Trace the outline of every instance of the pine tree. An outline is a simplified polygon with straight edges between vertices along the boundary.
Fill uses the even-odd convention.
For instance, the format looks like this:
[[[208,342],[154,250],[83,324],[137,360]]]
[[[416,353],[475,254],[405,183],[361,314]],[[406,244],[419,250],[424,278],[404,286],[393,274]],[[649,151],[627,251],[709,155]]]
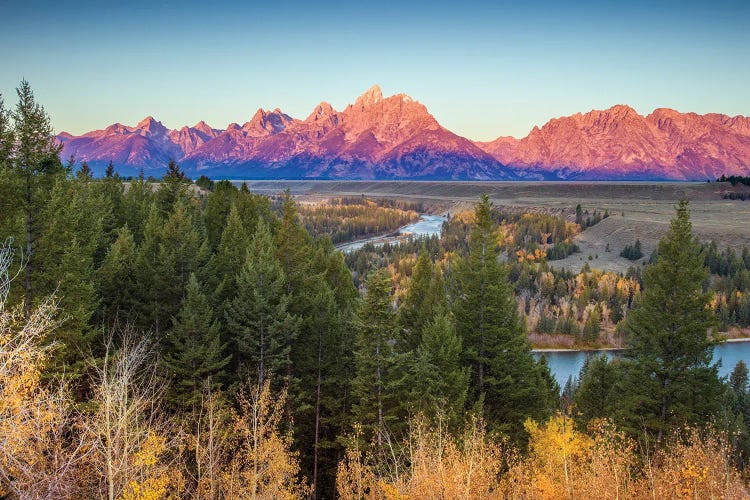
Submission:
[[[293,385],[288,377],[289,355],[292,340],[296,337],[300,321],[288,311],[289,297],[286,292],[285,277],[281,265],[275,255],[272,237],[265,223],[260,221],[248,249],[245,262],[237,277],[236,294],[229,304],[225,314],[227,326],[234,334],[234,342],[238,368],[243,375],[251,374],[259,380],[261,385],[270,372],[274,374],[273,380],[275,384]]]
[[[707,421],[718,410],[721,387],[717,373],[717,365],[711,365],[714,342],[709,335],[715,323],[709,304],[712,295],[703,292],[702,285],[707,275],[701,246],[693,237],[687,201],[681,200],[676,208],[677,213],[666,236],[659,242],[657,263],[647,267],[644,273],[641,300],[628,316],[626,323],[629,362],[625,379],[622,422],[633,432],[645,430],[654,435],[660,444],[667,434],[681,424],[694,424]]]
[[[312,252],[310,236],[300,222],[298,208],[291,194],[288,190],[284,195],[283,199],[281,224],[276,237],[277,243],[277,256],[286,277],[286,285],[287,293],[294,299],[301,298],[305,291]],[[293,308],[304,305],[304,301],[294,301]]]
[[[528,418],[542,419],[549,413],[552,400],[556,398],[546,381],[548,377],[543,373],[543,369],[533,358],[508,280],[507,273],[499,262],[496,228],[492,218],[493,206],[484,194],[475,208],[474,221],[470,237],[469,255],[457,262],[453,309],[459,334],[464,340],[464,359],[472,368],[471,402],[483,405],[485,416],[493,429],[509,434],[515,440],[524,440],[523,422]]]
[[[92,188],[91,177],[79,176],[68,178],[60,176],[50,194],[49,200],[41,213],[36,251],[39,276],[35,282],[37,290],[44,295],[55,294],[59,299],[65,319],[55,331],[54,340],[60,347],[55,349],[50,369],[51,373],[64,374],[75,381],[82,376],[86,368],[86,355],[93,352],[92,345],[95,335],[91,320],[99,305],[99,300],[94,282],[95,272],[95,258],[106,246],[102,225],[110,210],[107,200],[97,194]]]
[[[239,270],[244,264],[248,247],[250,243],[250,236],[246,230],[235,204],[231,208],[216,251],[212,257],[208,267],[206,280],[210,288],[214,290],[213,295],[213,302],[223,309],[232,297],[236,288],[236,280]]]
[[[179,202],[165,221],[160,222],[160,217],[152,212],[149,218],[145,241],[142,250],[143,254],[139,262],[140,271],[149,274],[143,278],[146,285],[155,287],[149,294],[151,301],[151,317],[157,337],[168,327],[171,318],[177,314],[185,294],[185,288],[190,274],[199,271],[208,259],[208,249],[195,225],[190,206]]]
[[[352,321],[359,295],[353,284],[351,273],[345,265],[342,253],[337,251],[326,237],[321,241],[316,242],[317,248],[312,264],[314,290],[310,295],[309,314],[304,330],[312,333],[303,344],[299,338],[300,351],[305,354],[295,367],[301,378],[300,389],[304,398],[298,402],[298,409],[295,421],[295,430],[300,450],[310,450],[306,455],[313,459],[303,463],[313,481],[316,497],[325,498],[333,495],[334,490],[336,465],[342,451],[340,437],[349,431],[349,410],[351,406],[350,381],[354,371]]]
[[[389,426],[394,420],[395,416],[391,411],[394,407],[398,407],[397,395],[389,390],[393,383],[392,369],[395,361],[392,344],[395,333],[395,316],[392,306],[391,293],[392,289],[391,276],[385,269],[379,269],[371,274],[367,281],[367,291],[356,318],[357,339],[355,353],[356,372],[351,386],[355,400],[352,410],[354,420],[362,425],[365,432],[365,440],[374,437],[379,454],[383,449],[383,443]]]
[[[4,240],[8,236],[15,233],[13,216],[17,214],[17,207],[16,196],[13,190],[15,185],[13,172],[11,169],[11,155],[14,143],[14,135],[9,113],[5,108],[4,101],[0,93],[0,238]]]
[[[424,247],[419,255],[410,280],[404,300],[399,309],[398,323],[401,330],[400,349],[407,351],[415,350],[420,343],[420,336],[426,323],[433,318],[434,312],[430,299],[431,299],[430,289],[433,279],[433,264],[427,251]]]
[[[97,290],[101,299],[100,312],[100,321],[128,323],[133,315],[137,315],[139,302],[137,298],[139,293],[136,277],[136,269],[138,253],[132,234],[127,226],[123,226],[118,232],[117,238],[108,251],[97,273]]]
[[[103,217],[103,229],[104,235],[108,243],[107,246],[111,245],[117,238],[119,229],[126,225],[127,221],[125,207],[125,187],[123,181],[118,175],[109,176],[91,184],[92,189],[97,195],[105,199],[111,210]],[[95,259],[96,264],[99,265],[104,257],[104,252]]]
[[[168,164],[166,173],[163,177],[158,189],[155,194],[155,200],[158,207],[163,214],[168,214],[178,205],[187,203],[190,199],[190,195],[188,191],[190,184],[184,173],[179,167],[174,160],[170,160]]]
[[[110,161],[106,169],[105,173],[105,177],[107,178],[111,178],[115,176],[116,174],[112,161]]]
[[[227,219],[232,208],[236,209],[235,199],[238,197],[238,189],[229,181],[224,180],[216,183],[213,190],[209,194],[206,200],[206,205],[203,211],[203,216],[209,245],[211,249],[215,249],[220,243],[224,229],[227,223]]]
[[[135,242],[139,245],[143,242],[146,224],[150,215],[154,194],[150,184],[145,181],[142,175],[130,182],[123,201],[123,211],[124,221],[128,226],[133,236]]]
[[[590,311],[583,328],[583,340],[590,343],[598,342],[601,328],[601,314],[598,305]]]
[[[415,409],[434,419],[441,412],[450,423],[456,426],[461,423],[468,391],[469,377],[470,373],[468,368],[462,364],[462,343],[456,332],[452,319],[448,313],[438,312],[435,317],[424,325],[421,335],[421,342],[417,350],[415,363],[412,368],[411,387],[411,401],[415,404]]]
[[[172,329],[165,335],[165,348],[162,362],[167,374],[173,379],[167,399],[179,407],[187,408],[199,403],[203,389],[213,390],[219,388],[225,377],[225,368],[232,357],[226,354],[226,345],[221,342],[219,327],[213,316],[213,311],[206,296],[202,291],[195,274],[191,272],[186,288],[186,296],[179,313],[172,321]]]
[[[613,418],[619,405],[618,381],[622,375],[618,362],[610,362],[607,356],[603,354],[602,355],[587,357],[586,361],[579,374],[577,388],[574,395],[573,401],[582,420],[587,421],[598,418]]]
[[[42,106],[37,103],[30,85],[26,80],[22,80],[17,90],[19,100],[13,113],[15,142],[12,154],[11,175],[13,182],[10,193],[14,194],[14,201],[20,209],[25,219],[25,261],[24,306],[27,317],[30,313],[33,300],[33,284],[36,268],[35,242],[38,237],[39,225],[38,218],[56,178],[65,174],[58,157],[61,147],[56,143],[48,115]]]
[[[142,230],[142,241],[138,248],[135,277],[137,294],[134,298],[138,313],[136,317],[132,318],[134,322],[133,326],[145,330],[154,329],[157,335],[168,325],[160,323],[159,291],[157,287],[157,273],[160,267],[159,252],[162,239],[162,229],[164,222],[159,210],[155,204],[151,204],[146,221],[140,223]]]

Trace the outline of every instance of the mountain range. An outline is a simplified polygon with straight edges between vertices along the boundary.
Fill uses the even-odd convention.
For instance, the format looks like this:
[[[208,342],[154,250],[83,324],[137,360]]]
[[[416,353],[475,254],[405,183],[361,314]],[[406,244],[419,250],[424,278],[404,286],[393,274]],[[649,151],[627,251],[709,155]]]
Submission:
[[[245,179],[423,179],[496,180],[510,179],[651,180],[707,180],[723,175],[750,175],[750,117],[715,114],[698,115],[661,108],[644,117],[625,104],[551,120],[540,128],[535,126],[525,138],[501,137],[487,143],[468,140],[442,127],[423,105],[403,93],[384,98],[379,87],[374,85],[341,112],[322,101],[306,119],[295,119],[278,109],[269,112],[261,109],[243,125],[233,123],[223,130],[213,128],[202,121],[192,127],[170,130],[150,116],[133,127],[117,124],[76,137],[64,132],[56,136],[63,145],[61,156],[87,162],[99,174],[111,161],[121,175],[133,175],[141,171],[159,176],[171,158],[191,175]]]

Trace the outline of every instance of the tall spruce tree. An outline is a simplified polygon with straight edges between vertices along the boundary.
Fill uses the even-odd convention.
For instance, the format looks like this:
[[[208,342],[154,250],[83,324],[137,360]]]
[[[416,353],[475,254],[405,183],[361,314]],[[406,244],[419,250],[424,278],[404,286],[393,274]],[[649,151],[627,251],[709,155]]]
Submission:
[[[415,409],[431,418],[435,418],[439,415],[444,415],[447,421],[455,426],[461,423],[464,414],[469,382],[470,369],[462,364],[462,342],[456,331],[451,315],[441,310],[423,326],[420,345],[417,350],[410,378],[410,399]]]
[[[579,374],[577,387],[573,396],[573,402],[578,413],[579,420],[588,421],[599,418],[613,418],[620,401],[618,382],[622,376],[621,364],[617,362],[611,362],[605,354],[597,356],[589,357],[588,356]]]
[[[396,333],[395,316],[392,305],[392,279],[387,270],[381,268],[370,275],[366,285],[366,294],[358,312],[356,320],[357,339],[355,353],[356,372],[352,384],[352,389],[355,400],[352,410],[354,420],[362,424],[365,432],[364,438],[368,440],[374,438],[378,453],[382,452],[389,426],[393,423],[396,417],[393,409],[399,407],[398,395],[392,390],[394,379],[393,368],[395,360],[392,342]]]
[[[99,311],[99,321],[103,323],[116,322],[126,323],[130,322],[134,314],[138,314],[139,294],[136,270],[138,251],[133,236],[128,227],[124,226],[118,230],[117,237],[109,249],[98,271],[96,280],[98,293],[101,299]]]
[[[245,376],[251,376],[258,381],[261,387],[269,373],[273,373],[276,389],[285,384],[293,385],[288,376],[290,341],[296,337],[299,326],[299,319],[289,313],[289,296],[286,292],[285,276],[280,263],[275,255],[275,248],[271,234],[265,223],[260,221],[248,249],[245,262],[236,280],[236,294],[229,304],[225,313],[226,323],[235,336],[233,340],[238,370]]]
[[[15,185],[13,172],[11,169],[11,155],[14,143],[14,137],[13,130],[10,119],[10,115],[5,106],[2,94],[0,94],[0,239],[4,240],[17,231],[14,227],[14,217],[17,213],[17,197],[13,190]]]
[[[96,333],[91,320],[100,303],[95,284],[95,259],[99,252],[103,253],[107,243],[103,233],[103,220],[109,216],[111,209],[107,200],[93,189],[93,182],[89,176],[60,176],[51,192],[49,200],[40,215],[40,227],[37,243],[37,268],[39,275],[35,282],[37,290],[44,295],[55,294],[58,298],[65,319],[54,333],[54,340],[60,347],[54,350],[50,370],[56,374],[64,374],[74,380],[83,376],[89,356],[94,351],[92,344]]]
[[[458,331],[464,343],[464,360],[472,367],[471,401],[481,407],[492,429],[506,433],[516,440],[524,440],[523,422],[528,418],[542,419],[549,413],[557,396],[547,382],[550,377],[533,357],[507,276],[507,272],[498,260],[497,228],[493,220],[493,205],[484,194],[475,208],[473,225],[470,235],[469,256],[456,262],[454,300],[454,312]]]
[[[426,323],[434,317],[434,309],[431,303],[432,296],[429,290],[432,284],[434,271],[432,261],[425,247],[420,252],[410,280],[408,285],[406,294],[398,312],[398,324],[401,330],[400,347],[404,350],[415,350],[421,342],[421,335]]]
[[[716,323],[710,306],[711,294],[703,291],[702,287],[707,275],[701,246],[693,237],[687,200],[681,200],[676,208],[676,216],[672,221],[667,235],[659,242],[657,262],[646,268],[643,278],[643,291],[639,302],[626,319],[628,349],[623,402],[622,423],[633,432],[640,433],[645,431],[661,443],[669,432],[682,424],[694,424],[705,422],[718,411],[722,389],[717,373],[717,366],[711,364],[714,342],[709,334]]]
[[[186,288],[186,296],[178,315],[173,321],[172,329],[168,331],[165,337],[165,348],[162,363],[168,375],[172,380],[167,399],[180,408],[187,409],[199,402],[203,391],[207,389],[214,390],[220,387],[226,377],[225,368],[232,357],[226,353],[226,344],[222,343],[218,324],[214,318],[213,310],[194,273],[191,273]]]
[[[128,226],[133,236],[135,242],[139,245],[143,242],[146,224],[150,216],[150,212],[153,204],[154,193],[151,185],[141,175],[130,181],[124,197],[122,210],[123,212],[124,221]]]
[[[359,295],[353,284],[351,273],[345,265],[341,252],[336,251],[328,238],[316,242],[317,249],[312,263],[313,291],[309,296],[311,314],[307,320],[306,329],[316,336],[308,338],[308,344],[300,344],[300,350],[306,354],[296,368],[302,379],[300,385],[302,394],[306,396],[300,403],[295,422],[295,434],[302,450],[310,450],[305,454],[311,458],[302,462],[311,477],[315,495],[318,499],[332,497],[335,490],[335,476],[336,464],[342,451],[339,437],[348,431],[348,414],[351,404],[350,378],[354,370],[352,325],[353,315]]]
[[[232,205],[216,251],[213,255],[208,266],[206,281],[213,291],[213,302],[223,310],[233,296],[235,290],[238,273],[245,261],[248,247],[250,242],[250,235],[247,231],[236,205]]]
[[[223,180],[215,183],[214,188],[209,194],[206,199],[206,203],[203,214],[207,237],[211,250],[215,250],[220,243],[224,229],[227,223],[227,219],[238,195],[238,189],[229,181]]]
[[[33,298],[33,285],[36,263],[35,246],[40,226],[40,214],[46,203],[49,193],[57,178],[66,173],[58,157],[61,147],[55,140],[52,127],[47,114],[43,107],[37,103],[30,85],[26,80],[22,80],[17,90],[18,102],[12,115],[14,122],[14,145],[11,156],[11,189],[16,205],[23,212],[25,229],[25,254],[24,307],[26,314],[30,314]]]

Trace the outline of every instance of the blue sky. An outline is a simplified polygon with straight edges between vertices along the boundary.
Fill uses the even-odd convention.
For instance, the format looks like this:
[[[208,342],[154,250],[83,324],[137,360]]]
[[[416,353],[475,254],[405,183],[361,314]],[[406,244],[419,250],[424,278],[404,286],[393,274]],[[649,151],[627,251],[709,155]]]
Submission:
[[[529,2],[374,2],[358,3],[180,1],[146,2],[0,0],[0,90],[8,106],[15,102],[14,86],[25,76],[49,112],[56,130],[80,133],[116,122],[133,124],[150,114],[172,128],[205,120],[216,128],[248,120],[257,108],[278,108],[295,117],[304,118],[321,99],[341,109],[376,82],[386,95],[403,92],[424,103],[444,126],[471,139],[486,140],[502,135],[522,136],[553,117],[625,103],[646,114],[658,106],[687,111],[750,115],[750,4],[747,0],[592,2],[533,1]]]

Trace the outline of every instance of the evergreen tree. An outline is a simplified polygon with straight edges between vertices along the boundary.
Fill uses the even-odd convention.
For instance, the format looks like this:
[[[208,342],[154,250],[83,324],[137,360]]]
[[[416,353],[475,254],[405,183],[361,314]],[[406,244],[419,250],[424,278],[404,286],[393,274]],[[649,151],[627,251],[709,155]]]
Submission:
[[[415,350],[420,343],[420,336],[426,323],[434,317],[433,307],[430,303],[431,296],[430,289],[433,279],[433,264],[427,251],[423,248],[419,255],[410,280],[403,302],[399,308],[398,323],[401,330],[401,349],[406,351]]]
[[[411,386],[411,399],[415,404],[416,409],[433,418],[442,412],[450,423],[457,426],[461,421],[467,396],[470,372],[468,368],[462,364],[462,343],[456,332],[451,316],[444,312],[438,312],[436,316],[424,325],[421,336],[421,342],[416,353],[416,359],[412,369]]]
[[[78,176],[67,178],[60,176],[50,194],[49,200],[41,213],[36,251],[39,276],[34,282],[38,292],[45,295],[56,294],[65,319],[55,331],[53,340],[60,345],[53,353],[50,371],[54,374],[64,374],[75,381],[85,373],[88,354],[93,352],[92,345],[96,332],[91,323],[91,319],[100,304],[94,281],[96,256],[106,248],[106,241],[103,234],[103,220],[110,214],[110,208],[106,200],[92,189],[93,182],[89,176]]]
[[[584,325],[582,337],[584,341],[591,343],[598,342],[601,328],[601,314],[598,306],[592,309],[589,314]]]
[[[134,326],[143,330],[154,329],[157,334],[167,326],[159,323],[160,317],[159,291],[157,287],[157,274],[160,268],[159,251],[162,239],[162,229],[164,222],[159,210],[155,204],[151,204],[146,223],[141,223],[142,231],[142,242],[139,246],[136,262],[136,270],[135,274],[137,294],[133,300],[137,305],[138,313],[136,317]]]
[[[157,337],[166,329],[171,318],[177,314],[185,294],[185,288],[190,274],[199,271],[206,262],[208,255],[207,246],[195,226],[190,207],[180,202],[174,210],[158,229],[158,247],[155,255],[147,260],[153,265],[144,269],[151,273],[150,280],[155,288],[153,319]],[[154,222],[150,218],[149,225]]]
[[[42,106],[37,103],[30,85],[26,80],[22,80],[17,90],[19,100],[13,113],[14,127],[14,142],[10,172],[11,188],[8,192],[14,196],[14,206],[21,210],[25,220],[25,256],[24,309],[28,317],[33,301],[33,282],[36,269],[35,243],[38,237],[40,221],[39,217],[57,177],[65,174],[58,157],[61,147],[56,143],[48,115]]]
[[[212,257],[208,269],[207,283],[213,290],[213,302],[223,309],[232,297],[236,288],[236,279],[239,271],[244,264],[250,240],[250,235],[246,230],[236,205],[232,205],[216,252]]]
[[[242,374],[255,374],[261,385],[269,373],[274,373],[274,384],[291,386],[293,382],[287,377],[290,358],[291,342],[297,335],[300,320],[290,314],[288,309],[289,297],[286,291],[284,273],[278,260],[275,256],[272,237],[265,223],[259,222],[247,252],[246,259],[237,279],[236,294],[229,304],[225,314],[227,325],[235,336],[234,341],[238,367]]]
[[[162,363],[172,381],[168,396],[168,400],[179,407],[188,408],[199,402],[203,391],[207,389],[212,390],[219,388],[225,377],[225,368],[231,358],[226,352],[226,345],[221,342],[219,327],[213,316],[213,311],[206,296],[202,291],[194,273],[190,273],[186,289],[186,296],[178,316],[172,320],[174,326],[165,336],[165,348]]]
[[[296,372],[300,374],[300,391],[303,398],[299,399],[295,420],[295,432],[300,450],[310,450],[306,454],[310,459],[302,462],[313,482],[315,496],[323,498],[333,497],[336,465],[342,451],[340,439],[349,429],[349,411],[351,406],[350,381],[354,369],[353,352],[352,317],[359,295],[353,284],[350,272],[343,261],[343,255],[334,249],[329,239],[325,238],[316,243],[317,249],[312,263],[313,291],[309,296],[311,314],[307,318],[304,330],[315,334],[304,341],[298,340],[299,350],[304,356],[297,359]]]
[[[236,208],[234,201],[237,197],[238,191],[230,181],[223,180],[216,183],[214,189],[211,191],[206,199],[206,205],[203,211],[203,216],[209,245],[211,249],[215,249],[220,243],[224,229],[227,223],[227,219],[232,208]]]
[[[545,418],[557,395],[553,394],[542,368],[534,359],[520,319],[517,312],[515,299],[510,288],[506,272],[498,261],[498,250],[496,228],[492,218],[493,206],[484,194],[475,208],[473,227],[471,231],[469,256],[456,263],[456,286],[453,309],[459,334],[463,339],[465,360],[472,368],[471,401],[483,405],[485,416],[493,429],[507,433],[516,440],[524,440],[523,422],[529,417],[537,419]]]
[[[9,113],[5,108],[4,101],[0,93],[0,238],[4,239],[17,231],[14,227],[14,217],[17,213],[17,197],[13,190],[15,187],[15,177],[11,168],[11,155],[14,143],[14,135]]]
[[[304,305],[303,295],[306,287],[309,274],[310,259],[312,252],[310,236],[300,222],[297,204],[287,189],[283,197],[281,224],[276,237],[278,258],[286,277],[286,286],[287,292],[292,298],[296,299],[293,305],[294,309]]]
[[[188,191],[190,183],[189,179],[186,179],[184,172],[179,167],[174,160],[170,160],[168,164],[166,173],[163,177],[158,189],[155,194],[155,200],[159,209],[164,214],[169,214],[177,205],[184,204],[190,201],[190,195]]]
[[[118,236],[119,229],[126,225],[125,198],[125,186],[118,174],[113,176],[109,176],[91,184],[92,190],[99,196],[103,197],[111,209],[103,218],[102,222],[104,235],[107,241],[107,247],[113,243]],[[95,263],[100,265],[105,253],[96,256]]]
[[[726,385],[724,404],[724,416],[723,420],[733,445],[740,466],[744,466],[750,457],[750,432],[748,428],[750,421],[750,395],[748,383],[748,367],[741,359],[735,366]]]
[[[127,225],[132,233],[135,242],[139,245],[143,242],[146,224],[150,216],[154,195],[151,184],[145,181],[142,175],[130,182],[123,201],[123,211],[124,221]]]
[[[110,161],[106,169],[105,173],[105,177],[107,178],[111,178],[115,176],[115,170],[112,161]]]
[[[127,226],[123,226],[118,232],[117,238],[108,251],[97,273],[97,285],[98,293],[101,299],[100,308],[100,322],[112,322],[119,321],[123,323],[129,323],[132,314],[138,314],[138,299],[139,291],[136,276],[136,269],[138,253],[132,234]]]
[[[602,355],[587,357],[578,377],[579,382],[573,398],[576,409],[583,421],[599,418],[613,418],[619,405],[618,381],[623,374],[618,369],[619,363],[609,361],[608,356]]]
[[[392,411],[400,405],[396,395],[390,390],[394,383],[392,370],[395,360],[392,343],[395,333],[395,315],[393,310],[391,293],[392,289],[391,276],[385,269],[379,269],[371,274],[367,281],[367,291],[356,318],[357,339],[355,353],[356,372],[352,384],[353,395],[356,401],[352,409],[354,420],[362,425],[365,432],[365,439],[375,438],[378,453],[382,452],[385,435],[396,417]]]
[[[676,208],[677,213],[666,236],[659,242],[657,263],[646,268],[643,279],[643,291],[640,302],[631,312],[626,321],[629,361],[625,380],[622,422],[633,432],[644,430],[654,435],[660,444],[668,432],[681,424],[695,424],[706,421],[718,411],[721,388],[716,365],[711,365],[714,342],[709,335],[715,323],[710,307],[711,294],[703,292],[702,286],[707,274],[701,247],[693,237],[687,201],[681,200]]]

